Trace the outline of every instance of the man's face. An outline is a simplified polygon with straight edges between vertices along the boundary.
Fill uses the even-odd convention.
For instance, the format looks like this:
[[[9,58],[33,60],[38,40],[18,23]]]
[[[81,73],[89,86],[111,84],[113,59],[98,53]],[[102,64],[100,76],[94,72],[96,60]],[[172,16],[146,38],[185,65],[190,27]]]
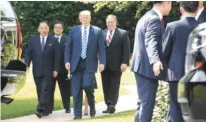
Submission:
[[[82,25],[88,26],[89,25],[91,20],[91,16],[88,14],[80,14],[79,18]]]
[[[169,15],[170,12],[172,7],[172,2],[170,1],[166,1],[164,2],[163,2],[164,16],[167,15]]]
[[[54,27],[54,34],[57,35],[61,35],[63,32],[63,28],[62,24],[55,24]]]
[[[40,23],[38,28],[38,32],[39,32],[41,36],[47,36],[49,32],[49,26],[45,23]]]
[[[113,17],[109,17],[106,19],[106,23],[108,30],[114,30],[116,27],[116,19]]]

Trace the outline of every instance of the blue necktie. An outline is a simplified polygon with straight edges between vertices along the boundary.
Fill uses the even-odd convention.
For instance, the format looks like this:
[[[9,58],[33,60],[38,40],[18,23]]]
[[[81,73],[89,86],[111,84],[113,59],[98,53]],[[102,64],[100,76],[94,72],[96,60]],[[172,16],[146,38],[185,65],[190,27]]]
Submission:
[[[87,34],[87,29],[88,28],[84,27],[84,31],[82,41],[82,50],[81,55],[82,59],[85,59],[86,57],[87,45],[88,41]]]
[[[42,53],[44,49],[44,37],[42,37],[42,45],[41,43],[42,49]]]

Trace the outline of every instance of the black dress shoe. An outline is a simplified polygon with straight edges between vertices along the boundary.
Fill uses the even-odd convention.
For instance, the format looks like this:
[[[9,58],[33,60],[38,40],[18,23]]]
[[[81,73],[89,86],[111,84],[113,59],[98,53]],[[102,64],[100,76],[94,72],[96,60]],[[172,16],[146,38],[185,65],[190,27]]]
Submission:
[[[115,112],[115,107],[112,105],[110,105],[109,108],[109,113],[111,114]]]
[[[80,116],[76,116],[72,119],[77,120],[78,120],[83,118]]]
[[[71,113],[71,110],[69,109],[64,111],[66,112],[64,113]]]
[[[49,116],[49,112],[45,113],[43,111],[42,116],[42,117],[45,116]]]
[[[35,113],[38,118],[42,118],[42,113],[41,112],[37,112]]]
[[[109,113],[109,108],[105,109],[107,110],[102,111],[102,113]]]
[[[90,117],[95,117],[96,113],[96,110],[95,109],[91,109],[90,112]]]

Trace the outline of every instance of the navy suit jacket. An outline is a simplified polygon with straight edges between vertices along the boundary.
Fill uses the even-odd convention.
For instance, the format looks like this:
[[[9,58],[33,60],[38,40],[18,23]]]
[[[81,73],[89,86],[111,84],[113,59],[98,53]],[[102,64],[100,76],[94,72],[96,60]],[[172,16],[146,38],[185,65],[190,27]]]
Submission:
[[[64,62],[64,55],[66,44],[68,37],[63,35],[62,36],[60,40],[60,44],[58,41],[59,45],[60,57],[60,67],[59,74],[62,75],[67,75],[68,74],[68,70],[66,70]],[[54,38],[57,38],[54,36],[53,34]]]
[[[53,77],[53,71],[55,71],[59,72],[60,56],[59,49],[59,45],[57,41],[52,35],[48,35],[44,49],[42,53],[42,51],[40,37],[40,35],[36,35],[38,36],[32,36],[28,42],[28,48],[25,55],[25,63],[28,65],[26,66],[30,66],[31,60],[33,64],[33,75],[36,76],[40,77],[41,76],[49,76]]]
[[[153,70],[152,65],[154,62],[161,61],[163,64],[163,68],[165,69],[162,53],[162,38],[164,31],[164,25],[162,24],[160,19],[158,15],[154,10],[150,10],[139,20],[136,26],[135,37],[135,42],[133,51],[132,64],[132,71],[151,79],[161,80],[165,80],[166,76],[166,74],[165,70],[162,70],[159,76],[157,78],[154,74]]]
[[[168,68],[167,73],[167,80],[170,81],[179,81],[182,76],[184,75],[184,71],[186,51],[187,44],[189,35],[191,32],[198,24],[194,17],[185,17],[181,19],[181,20],[169,23],[166,28],[165,33],[163,39],[163,54]]]
[[[199,22],[199,24],[206,22],[206,8],[204,8],[204,9],[200,15],[197,21]]]
[[[100,60],[100,64],[106,64],[106,58],[105,49],[102,32],[100,28],[96,27],[97,26],[90,25],[88,41],[87,47],[86,58],[86,70],[91,73],[95,73],[97,71],[98,61],[98,56]],[[71,72],[74,72],[76,69],[81,56],[82,42],[82,34],[81,30],[82,26],[80,24],[79,26],[75,26],[70,29],[69,34],[69,38],[68,38],[65,50],[65,56],[64,54],[65,63],[69,62],[71,65]]]

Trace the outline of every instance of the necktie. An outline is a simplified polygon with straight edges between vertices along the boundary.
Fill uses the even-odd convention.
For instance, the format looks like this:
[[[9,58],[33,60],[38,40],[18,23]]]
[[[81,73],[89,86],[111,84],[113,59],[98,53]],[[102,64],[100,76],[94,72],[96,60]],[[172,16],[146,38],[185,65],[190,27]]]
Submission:
[[[87,29],[88,28],[84,27],[84,31],[82,41],[82,49],[81,56],[84,60],[86,57],[87,43],[88,43],[87,34]]]
[[[60,44],[59,38],[60,37],[56,37],[57,40]]]
[[[110,31],[109,34],[107,41],[107,45],[109,46],[111,42],[112,38],[112,31]]]
[[[41,42],[42,49],[42,53],[44,49],[44,37],[42,37],[42,44]]]
[[[166,26],[165,25],[165,22],[163,17],[161,20],[162,25]]]

